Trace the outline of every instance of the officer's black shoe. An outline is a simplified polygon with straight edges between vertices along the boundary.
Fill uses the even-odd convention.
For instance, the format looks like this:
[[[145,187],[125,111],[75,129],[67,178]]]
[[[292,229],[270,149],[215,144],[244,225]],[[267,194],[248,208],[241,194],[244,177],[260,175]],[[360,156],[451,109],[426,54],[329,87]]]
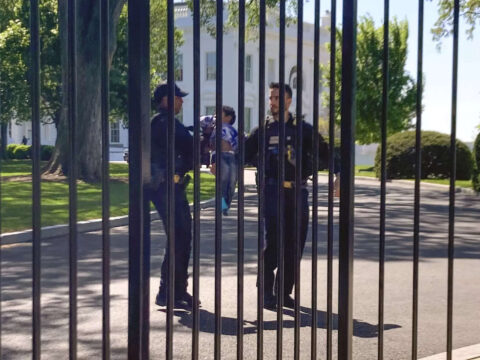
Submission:
[[[188,310],[192,310],[194,305],[194,299],[192,295],[187,292],[182,293],[184,294],[179,295],[179,296],[176,300],[176,304],[177,302],[177,301],[181,303],[185,303],[185,307],[182,307]],[[198,301],[198,306],[202,305],[201,304],[201,302],[199,299]]]
[[[166,306],[167,302],[166,293],[166,291],[162,289],[160,289],[156,297],[155,304],[159,306]]]
[[[295,306],[295,300],[289,295],[285,295],[284,298],[284,307],[293,309]]]
[[[182,294],[176,294],[174,304],[174,308],[176,309],[193,310],[193,298],[187,291]],[[167,300],[166,291],[161,288],[157,294],[155,304],[162,307],[167,306]],[[200,299],[197,304],[199,305],[201,304]]]
[[[276,310],[276,297],[272,294],[265,294],[264,297],[264,308],[267,309],[272,310]]]

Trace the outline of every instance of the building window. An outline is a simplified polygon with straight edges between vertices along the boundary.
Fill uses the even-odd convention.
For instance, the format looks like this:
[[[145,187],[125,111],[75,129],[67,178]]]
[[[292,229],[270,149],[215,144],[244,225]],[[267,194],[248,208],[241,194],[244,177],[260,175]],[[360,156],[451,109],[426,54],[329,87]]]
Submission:
[[[252,109],[248,107],[245,107],[244,110],[244,128],[245,132],[249,133],[251,129],[251,111]]]
[[[250,55],[246,55],[245,62],[245,81],[250,82],[252,81],[252,56]]]
[[[216,109],[216,107],[214,106],[206,106],[205,109],[205,115],[213,115],[215,113]]]
[[[175,60],[175,81],[183,81],[183,54],[177,54]]]
[[[275,72],[275,60],[273,59],[268,59],[268,82],[270,83],[275,82],[275,77],[276,79]]]
[[[216,53],[214,52],[209,52],[207,53],[206,54],[206,80],[215,80],[216,78]]]
[[[119,121],[115,121],[110,123],[110,142],[113,143],[119,143],[120,141],[120,126]]]

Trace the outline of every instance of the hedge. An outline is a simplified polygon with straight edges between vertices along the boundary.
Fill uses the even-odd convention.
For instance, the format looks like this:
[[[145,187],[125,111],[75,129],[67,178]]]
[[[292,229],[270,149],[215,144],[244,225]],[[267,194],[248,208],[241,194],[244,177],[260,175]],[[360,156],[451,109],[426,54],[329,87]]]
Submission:
[[[50,145],[41,145],[41,152],[40,156],[42,161],[49,161],[53,153],[55,147]]]
[[[14,159],[14,152],[18,144],[8,144],[6,148],[6,158],[9,159]]]
[[[407,131],[391,135],[387,140],[387,149],[386,166],[387,178],[391,179],[414,178],[415,174],[416,151],[415,146],[416,135],[415,131]],[[450,178],[450,173],[451,160],[450,151],[450,136],[432,131],[423,131],[421,137],[422,164],[421,175],[423,179],[428,178]],[[471,179],[473,168],[473,160],[471,152],[465,143],[456,140],[456,165],[457,163],[456,176],[457,180],[467,180]],[[381,145],[377,150],[375,161],[375,170],[378,177],[380,176]]]
[[[473,154],[475,162],[474,167],[472,178],[472,184],[475,191],[480,192],[480,133],[479,133],[474,141]]]
[[[6,155],[8,159],[16,159],[20,160],[25,159],[31,159],[31,145],[9,144],[6,150]],[[40,152],[40,156],[42,161],[49,161],[52,154],[55,146],[47,145],[41,145]]]
[[[29,159],[31,156],[31,146],[29,145],[17,145],[13,153],[14,157],[14,159]]]

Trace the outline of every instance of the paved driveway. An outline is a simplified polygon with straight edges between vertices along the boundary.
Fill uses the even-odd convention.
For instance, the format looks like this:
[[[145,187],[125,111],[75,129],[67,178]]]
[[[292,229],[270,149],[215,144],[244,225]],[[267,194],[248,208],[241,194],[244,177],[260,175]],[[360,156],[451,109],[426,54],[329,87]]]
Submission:
[[[385,304],[385,359],[411,359],[413,184],[389,183],[387,199],[387,230]],[[448,193],[446,189],[424,186],[422,192],[421,217],[421,245],[418,355],[422,357],[445,351],[446,341]],[[379,183],[371,180],[357,180],[356,187],[354,309],[354,359],[375,359],[377,350],[378,242],[379,212]],[[480,343],[480,198],[460,192],[457,197],[455,268],[454,348]],[[27,359],[31,350],[31,244],[20,244],[2,247],[2,335],[3,359]],[[42,249],[42,350],[44,359],[66,359],[68,354],[68,238],[44,239]],[[78,343],[79,359],[101,358],[101,233],[94,232],[79,235]],[[113,359],[126,359],[127,340],[128,239],[126,226],[112,229],[111,338]],[[200,359],[213,359],[214,318],[214,209],[203,209],[201,216],[201,290]],[[234,359],[236,342],[236,202],[234,208],[224,222],[222,285],[222,359]],[[256,358],[256,313],[257,205],[254,187],[249,185],[245,213],[245,305],[244,342],[245,359]],[[320,178],[318,313],[317,329],[319,358],[325,358],[326,264],[326,214],[325,177]],[[302,345],[300,358],[309,358],[310,346],[311,246],[309,242],[301,266]],[[192,317],[189,312],[179,312],[175,314],[174,359],[190,359]],[[151,359],[164,359],[165,329],[165,312],[151,305]],[[152,305],[159,282],[158,277],[165,239],[162,227],[157,220],[152,227],[152,258],[151,299]],[[275,359],[276,313],[265,310],[264,359]],[[284,356],[288,359],[293,357],[293,311],[284,310]],[[337,301],[337,254],[338,244],[336,240],[334,267],[334,305]],[[334,322],[334,347],[337,332]],[[338,318],[334,306],[334,321]]]

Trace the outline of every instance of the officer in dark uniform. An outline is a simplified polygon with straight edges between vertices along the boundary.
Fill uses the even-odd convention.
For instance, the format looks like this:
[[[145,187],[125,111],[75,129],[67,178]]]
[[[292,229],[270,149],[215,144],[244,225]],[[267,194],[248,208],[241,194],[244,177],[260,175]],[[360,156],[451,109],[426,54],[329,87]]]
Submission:
[[[274,271],[277,267],[277,250],[278,246],[277,221],[285,224],[284,307],[294,308],[294,300],[291,295],[294,286],[295,252],[295,186],[301,186],[301,201],[299,205],[302,213],[301,228],[301,251],[303,252],[307,234],[309,217],[308,192],[306,185],[307,178],[313,174],[313,127],[309,124],[302,120],[303,137],[302,156],[302,184],[295,184],[295,154],[296,120],[288,110],[292,101],[292,91],[289,85],[285,85],[285,171],[283,187],[284,187],[284,219],[277,219],[278,198],[279,132],[279,101],[280,87],[279,83],[270,83],[269,103],[271,115],[266,118],[265,131],[265,205],[266,246],[264,252],[264,307],[273,310],[276,306],[276,299],[274,293],[275,276]],[[246,140],[245,145],[245,162],[257,166],[259,136],[258,128],[253,130]],[[321,136],[319,136],[319,158],[320,167],[325,167],[328,162],[328,146]]]
[[[191,309],[193,304],[192,296],[187,291],[188,268],[192,239],[190,210],[185,191],[190,176],[184,175],[193,168],[193,138],[187,129],[179,120],[175,118],[175,173],[174,177],[175,189],[175,281],[174,289],[175,297],[175,307]],[[152,201],[162,220],[168,236],[167,217],[167,144],[168,110],[168,87],[166,83],[158,86],[154,92],[153,103],[158,112],[151,121],[151,160],[152,182]],[[161,278],[159,291],[155,303],[160,306],[166,306],[168,283],[168,251],[168,242],[161,270]],[[174,113],[177,114],[182,110],[183,98],[188,94],[181,90],[175,85]]]

